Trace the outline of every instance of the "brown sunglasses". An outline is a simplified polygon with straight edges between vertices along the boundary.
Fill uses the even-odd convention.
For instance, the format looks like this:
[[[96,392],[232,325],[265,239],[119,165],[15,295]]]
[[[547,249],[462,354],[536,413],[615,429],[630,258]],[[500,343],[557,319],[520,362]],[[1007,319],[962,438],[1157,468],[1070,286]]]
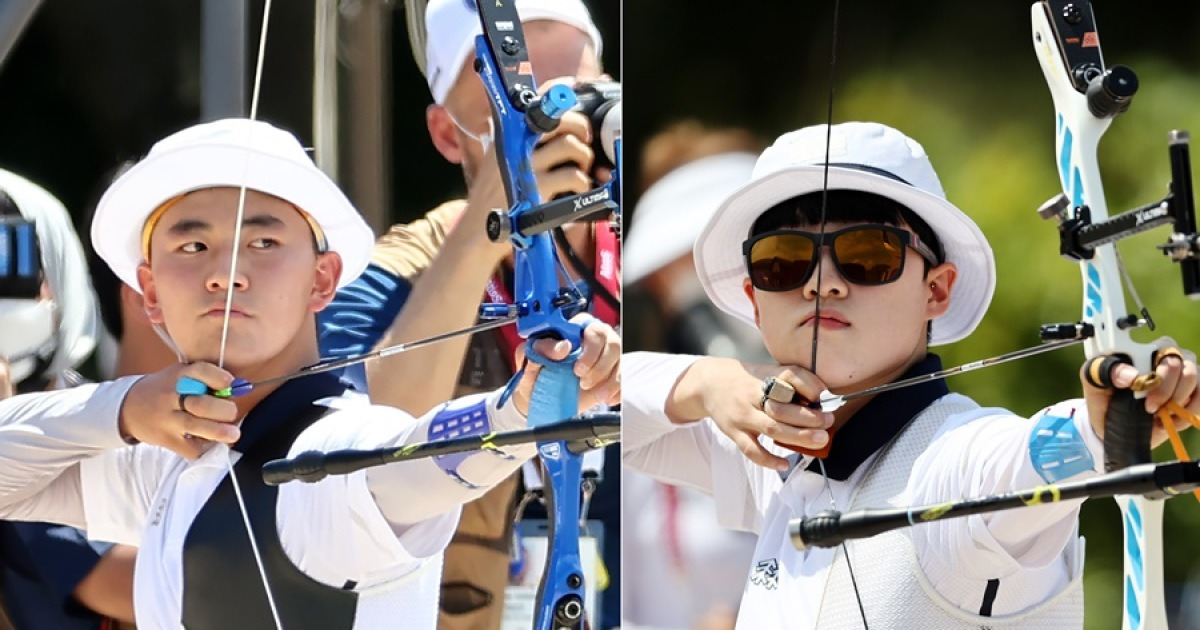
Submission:
[[[883,285],[896,281],[903,273],[907,247],[911,247],[932,264],[938,264],[933,251],[914,234],[894,226],[865,223],[822,234],[792,229],[775,230],[754,236],[743,243],[743,251],[752,285],[759,290],[777,292],[793,290],[805,284],[812,276],[821,247],[830,246],[833,261],[841,276],[853,284],[869,286]]]

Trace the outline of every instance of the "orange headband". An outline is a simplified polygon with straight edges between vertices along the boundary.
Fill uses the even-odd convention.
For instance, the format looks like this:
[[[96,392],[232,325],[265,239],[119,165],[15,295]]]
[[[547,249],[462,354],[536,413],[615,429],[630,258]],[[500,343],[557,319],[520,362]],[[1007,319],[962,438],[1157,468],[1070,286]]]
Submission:
[[[149,263],[150,257],[150,240],[154,228],[164,214],[188,193],[185,193],[167,200],[153,211],[146,220],[143,227],[141,241],[143,258]],[[324,253],[328,251],[328,244],[324,232],[314,218],[308,213],[293,204],[289,203],[309,225],[313,235],[315,247],[318,253]]]
[[[150,244],[152,231],[166,211],[172,207],[186,195],[185,193],[169,199],[163,203],[152,212],[146,220],[143,227],[141,240],[143,259],[149,263],[150,258]]]

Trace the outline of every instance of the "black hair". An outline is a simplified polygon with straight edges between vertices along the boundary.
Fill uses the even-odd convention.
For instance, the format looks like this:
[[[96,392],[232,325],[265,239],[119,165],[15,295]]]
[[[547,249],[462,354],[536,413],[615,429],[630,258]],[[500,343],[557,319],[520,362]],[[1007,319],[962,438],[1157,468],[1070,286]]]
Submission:
[[[897,226],[905,225],[924,243],[929,246],[939,264],[945,261],[944,249],[932,228],[911,209],[889,198],[872,193],[855,190],[831,190],[813,192],[785,200],[766,210],[753,223],[749,237],[778,229],[797,227],[818,226],[821,222],[823,197],[827,195],[825,216],[827,221],[876,223]],[[925,260],[925,272],[933,265]]]

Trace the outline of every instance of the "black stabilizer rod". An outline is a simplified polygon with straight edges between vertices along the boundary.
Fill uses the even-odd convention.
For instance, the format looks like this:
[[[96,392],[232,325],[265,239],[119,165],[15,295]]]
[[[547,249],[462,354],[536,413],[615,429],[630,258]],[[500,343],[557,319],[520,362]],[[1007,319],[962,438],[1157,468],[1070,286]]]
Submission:
[[[1153,499],[1168,498],[1200,487],[1200,462],[1171,462],[1161,464],[1147,463],[1073,482],[1046,485],[1005,494],[906,508],[864,509],[846,513],[827,511],[791,521],[789,531],[793,544],[801,551],[811,547],[831,548],[841,544],[846,540],[865,538],[912,525],[938,520],[1077,499],[1141,494]]]
[[[340,475],[375,466],[447,454],[476,450],[486,450],[527,443],[565,441],[582,450],[594,449],[619,440],[620,434],[620,412],[602,412],[570,418],[560,422],[522,430],[415,444],[399,447],[366,450],[306,451],[293,458],[268,461],[262,468],[263,481],[269,485],[278,485],[290,481],[317,482],[330,475]]]

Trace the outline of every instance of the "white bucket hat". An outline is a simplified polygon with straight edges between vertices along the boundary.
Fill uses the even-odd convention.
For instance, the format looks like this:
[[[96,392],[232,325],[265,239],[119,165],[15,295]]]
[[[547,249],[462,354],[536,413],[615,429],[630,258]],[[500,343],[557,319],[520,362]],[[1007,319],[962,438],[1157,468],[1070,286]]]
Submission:
[[[948,201],[923,147],[895,129],[876,123],[851,122],[832,126],[829,142],[828,190],[859,190],[887,197],[912,210],[933,229],[945,252],[945,260],[956,264],[958,273],[949,310],[941,317],[933,320],[930,346],[955,342],[968,336],[983,318],[995,289],[995,265],[990,245],[974,221]],[[766,210],[786,200],[824,189],[827,125],[815,125],[784,134],[758,158],[750,182],[731,194],[708,222],[695,243],[694,254],[697,272],[708,296],[719,308],[753,325],[753,308],[742,287],[747,275],[742,248],[755,220]]]
[[[748,152],[732,152],[705,157],[685,164],[666,174],[643,193],[632,212],[629,232],[623,244],[623,279],[626,284],[632,284],[691,251],[701,230],[723,200],[737,188],[749,181],[757,156]]]
[[[425,52],[426,64],[423,70],[435,103],[442,104],[469,56],[473,55],[475,48],[475,38],[482,33],[480,17],[472,0],[430,0],[425,10]],[[522,22],[549,20],[561,22],[577,28],[589,35],[598,58],[602,51],[602,38],[582,0],[516,0],[515,5]],[[554,77],[539,77],[540,81]]]
[[[140,291],[136,270],[143,259],[142,230],[151,213],[168,200],[189,192],[213,187],[242,187],[279,197],[305,211],[324,233],[328,251],[338,252],[344,264],[338,289],[355,280],[368,265],[374,244],[374,233],[337,185],[314,164],[295,136],[268,123],[246,119],[225,119],[186,128],[156,143],[145,157],[114,181],[98,202],[90,235],[97,252],[123,282]]]

